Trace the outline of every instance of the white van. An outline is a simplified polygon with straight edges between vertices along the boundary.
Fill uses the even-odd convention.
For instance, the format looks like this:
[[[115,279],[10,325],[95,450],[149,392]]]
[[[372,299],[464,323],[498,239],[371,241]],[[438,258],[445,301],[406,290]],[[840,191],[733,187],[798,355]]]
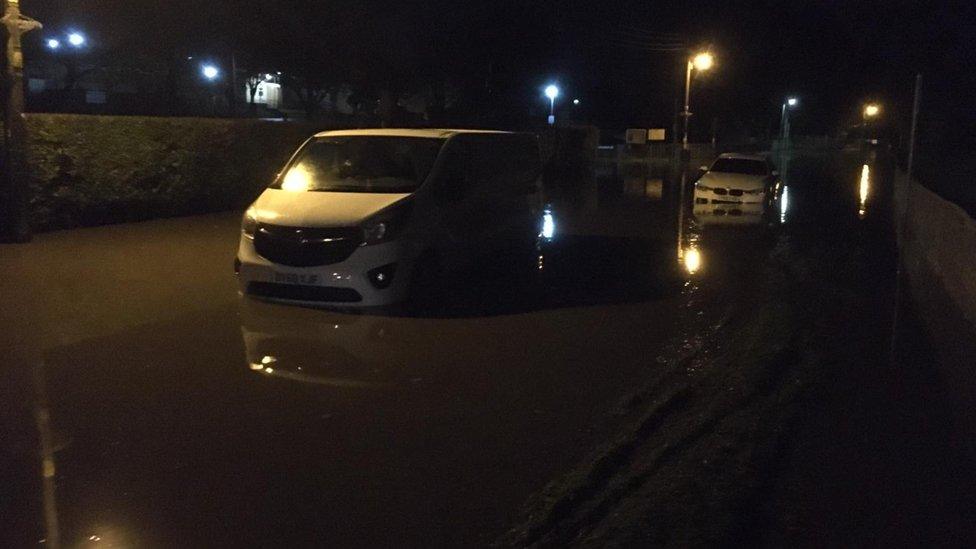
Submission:
[[[305,141],[276,179],[245,212],[236,266],[243,293],[266,299],[313,304],[352,306],[381,306],[405,300],[419,281],[486,255],[501,245],[533,242],[542,228],[540,151],[535,135],[493,131],[436,129],[375,129],[322,132]]]

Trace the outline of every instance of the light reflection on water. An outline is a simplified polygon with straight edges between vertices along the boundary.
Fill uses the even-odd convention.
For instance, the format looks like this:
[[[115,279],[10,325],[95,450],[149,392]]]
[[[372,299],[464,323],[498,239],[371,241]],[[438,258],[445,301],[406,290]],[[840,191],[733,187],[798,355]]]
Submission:
[[[696,247],[692,247],[685,250],[683,256],[683,261],[685,269],[690,275],[696,274],[702,268],[702,255],[700,250]]]
[[[780,223],[786,223],[788,210],[789,210],[789,187],[784,185],[782,192],[780,203]]]
[[[861,220],[866,216],[866,204],[870,193],[871,179],[870,166],[867,164],[863,164],[861,172],[859,186],[859,206],[858,215]]]

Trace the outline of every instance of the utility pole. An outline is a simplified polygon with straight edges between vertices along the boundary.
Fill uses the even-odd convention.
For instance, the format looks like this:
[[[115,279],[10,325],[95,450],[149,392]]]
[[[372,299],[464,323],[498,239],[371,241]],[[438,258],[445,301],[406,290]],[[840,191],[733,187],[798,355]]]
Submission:
[[[27,215],[28,192],[25,163],[26,128],[23,117],[25,105],[23,77],[24,63],[20,37],[31,30],[42,28],[40,23],[20,13],[19,0],[6,0],[4,16],[0,20],[7,32],[6,53],[7,68],[6,79],[6,99],[4,124],[5,164],[2,198],[2,219],[0,219],[0,239],[17,242],[28,242],[31,236]]]
[[[231,54],[231,87],[230,102],[231,118],[237,118],[237,70],[237,63],[236,52],[232,51]]]
[[[686,73],[684,93],[684,109],[682,114],[683,118],[683,127],[682,150],[686,152],[682,153],[687,157],[688,145],[688,141],[689,119],[691,115],[690,108],[690,88],[692,71],[694,67],[692,60],[688,60],[686,68]]]

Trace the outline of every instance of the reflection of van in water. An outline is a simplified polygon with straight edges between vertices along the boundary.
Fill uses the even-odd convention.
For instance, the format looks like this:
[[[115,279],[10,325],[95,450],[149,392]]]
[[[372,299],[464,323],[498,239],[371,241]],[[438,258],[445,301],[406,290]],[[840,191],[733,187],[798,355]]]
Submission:
[[[475,381],[486,372],[482,368],[456,368],[457,364],[481,364],[480,347],[468,344],[477,338],[478,326],[468,323],[453,323],[432,331],[429,324],[408,317],[356,314],[291,307],[251,300],[241,300],[239,309],[242,334],[249,370],[262,377],[282,379],[320,386],[356,389],[389,389],[397,391],[416,386],[418,377],[425,383],[450,383],[454,388]]]
[[[237,260],[241,288],[247,294],[275,300],[362,306],[386,305],[406,299],[414,283],[426,283],[425,278],[435,277],[441,268],[466,264],[502,246],[529,244],[539,234],[542,217],[540,184],[541,166],[538,144],[534,135],[492,131],[424,129],[376,129],[321,132],[307,141],[296,153],[272,185],[245,212]]]

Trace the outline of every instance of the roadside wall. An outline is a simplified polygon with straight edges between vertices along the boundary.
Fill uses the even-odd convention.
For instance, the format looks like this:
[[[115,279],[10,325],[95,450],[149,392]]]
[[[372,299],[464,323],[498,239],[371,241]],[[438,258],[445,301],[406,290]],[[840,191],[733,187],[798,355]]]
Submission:
[[[246,205],[273,176],[302,141],[320,128],[312,125],[251,120],[101,116],[58,114],[27,114],[26,121],[28,132],[27,160],[30,176],[30,219],[34,230],[47,230],[132,221],[225,210]]]
[[[969,437],[976,437],[976,222],[960,207],[916,183],[910,185],[906,176],[900,172],[896,181],[896,207],[905,224],[899,242],[902,267],[908,279],[913,302],[938,350],[943,380],[948,388],[962,426]]]

